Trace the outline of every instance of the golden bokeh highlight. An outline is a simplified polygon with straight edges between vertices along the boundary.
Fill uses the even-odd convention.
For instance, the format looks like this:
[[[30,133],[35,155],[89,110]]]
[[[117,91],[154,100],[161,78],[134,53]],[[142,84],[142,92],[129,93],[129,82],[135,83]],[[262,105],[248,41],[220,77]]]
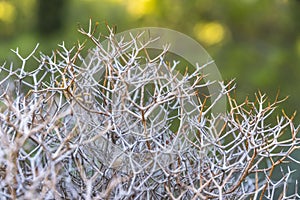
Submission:
[[[149,14],[155,11],[155,1],[151,0],[125,0],[125,3],[128,13],[136,17],[140,17],[144,15]]]
[[[0,1],[0,21],[4,22],[5,23],[11,23],[15,20],[16,16],[16,10],[13,4],[10,3],[6,1]]]
[[[194,28],[194,33],[196,37],[199,41],[204,43],[207,45],[213,45],[221,42],[225,37],[225,29],[220,23],[216,22],[210,22],[208,23],[200,23],[195,25]]]

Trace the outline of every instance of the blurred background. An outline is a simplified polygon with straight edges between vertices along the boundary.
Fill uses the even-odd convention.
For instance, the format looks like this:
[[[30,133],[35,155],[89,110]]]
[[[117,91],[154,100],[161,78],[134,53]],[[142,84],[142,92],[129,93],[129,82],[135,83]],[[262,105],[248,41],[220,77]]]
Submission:
[[[105,24],[116,27],[118,32],[138,27],[155,26],[168,28],[179,31],[199,41],[215,61],[224,79],[228,81],[234,78],[237,83],[236,96],[241,102],[248,95],[250,99],[254,99],[254,93],[260,90],[268,95],[273,100],[280,89],[280,97],[291,96],[282,106],[290,116],[296,110],[300,110],[300,77],[300,1],[294,0],[267,0],[261,1],[257,0],[223,1],[197,0],[53,0],[49,1],[43,0],[0,0],[0,64],[18,60],[10,50],[19,47],[22,55],[26,55],[34,49],[36,43],[40,43],[39,51],[50,54],[52,50],[58,48],[57,44],[65,41],[68,47],[74,46],[77,40],[83,41],[83,37],[77,32],[78,24],[87,27],[89,18],[100,23],[100,30],[105,31]],[[296,125],[300,120],[298,115]]]

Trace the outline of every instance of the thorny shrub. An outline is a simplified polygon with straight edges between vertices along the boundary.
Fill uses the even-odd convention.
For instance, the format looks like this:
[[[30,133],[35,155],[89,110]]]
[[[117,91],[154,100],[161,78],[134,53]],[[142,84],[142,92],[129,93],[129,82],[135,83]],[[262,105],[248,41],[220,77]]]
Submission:
[[[299,162],[290,155],[299,147],[298,129],[293,122],[293,117],[288,117],[285,113],[272,122],[268,121],[281,99],[269,103],[265,95],[258,93],[254,102],[246,100],[239,105],[231,94],[234,87],[232,81],[227,84],[220,82],[203,82],[202,66],[197,66],[194,71],[181,74],[173,72],[180,62],[168,63],[164,58],[167,48],[158,56],[152,57],[147,53],[147,45],[153,41],[139,41],[140,35],[133,36],[131,41],[125,42],[116,38],[112,29],[108,28],[107,47],[101,44],[90,24],[88,31],[80,28],[80,32],[93,42],[95,47],[90,50],[88,58],[83,58],[84,42],[68,50],[64,44],[49,56],[41,54],[38,58],[35,54],[37,47],[26,59],[20,55],[18,49],[14,51],[21,61],[21,66],[1,65],[0,80],[0,193],[1,199],[185,199],[275,199],[299,199],[297,182],[290,182],[292,171],[285,162]],[[220,84],[222,89],[217,99],[227,95],[229,107],[228,112],[215,115],[210,112],[216,102],[210,102],[210,96],[200,97],[200,91],[210,84]],[[28,70],[27,64],[29,59],[35,59],[38,64],[34,70]],[[273,178],[273,172],[278,168],[280,179]],[[289,184],[296,188],[288,191]]]

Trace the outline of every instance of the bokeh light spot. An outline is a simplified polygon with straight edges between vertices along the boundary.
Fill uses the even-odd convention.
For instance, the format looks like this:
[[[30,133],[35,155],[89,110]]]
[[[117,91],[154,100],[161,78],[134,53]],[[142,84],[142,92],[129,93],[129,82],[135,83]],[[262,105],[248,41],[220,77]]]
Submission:
[[[126,0],[125,3],[126,4],[128,13],[136,17],[140,17],[144,15],[152,13],[155,9],[155,2],[152,0]]]
[[[16,15],[16,11],[14,6],[10,3],[5,1],[0,1],[0,21],[2,21],[6,23],[12,23],[15,19]]]
[[[208,23],[200,23],[195,25],[194,28],[194,33],[196,37],[199,41],[204,43],[208,45],[212,45],[216,44],[220,42],[224,39],[225,35],[225,29],[220,23],[214,22],[210,22]]]

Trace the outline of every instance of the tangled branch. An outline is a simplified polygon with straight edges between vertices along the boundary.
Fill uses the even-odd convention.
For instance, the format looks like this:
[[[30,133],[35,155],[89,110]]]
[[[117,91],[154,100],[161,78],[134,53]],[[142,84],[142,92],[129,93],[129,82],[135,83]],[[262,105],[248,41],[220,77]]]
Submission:
[[[247,100],[240,104],[230,95],[234,88],[232,81],[227,84],[220,82],[203,82],[202,69],[211,63],[198,67],[192,72],[179,73],[180,62],[169,63],[165,59],[165,54],[169,51],[167,45],[158,56],[151,56],[146,47],[156,39],[144,42],[140,39],[143,34],[131,35],[130,41],[115,37],[113,29],[108,28],[110,34],[106,36],[107,46],[103,46],[90,23],[88,30],[80,28],[79,32],[86,36],[94,43],[95,48],[90,50],[88,57],[83,58],[84,44],[79,43],[76,47],[69,49],[62,43],[59,50],[49,56],[41,54],[39,58],[34,56],[37,48],[26,58],[20,55],[18,49],[13,52],[22,60],[21,66],[0,66],[0,180],[0,195],[7,199],[37,199],[206,199],[293,199],[300,198],[297,189],[297,182],[292,193],[288,188],[292,170],[285,164],[289,162],[299,162],[291,154],[299,148],[298,128],[293,123],[294,114],[291,118],[284,114],[271,123],[270,119],[280,100],[276,98],[274,102],[269,102],[264,94],[258,93],[254,102]],[[211,84],[219,84],[222,89],[219,96],[227,96],[229,104],[229,112],[214,115],[211,111],[217,101],[211,101],[209,94],[204,97],[199,94]],[[37,63],[37,68],[30,70],[27,64],[32,57]],[[276,170],[283,174],[277,181],[273,175]]]

